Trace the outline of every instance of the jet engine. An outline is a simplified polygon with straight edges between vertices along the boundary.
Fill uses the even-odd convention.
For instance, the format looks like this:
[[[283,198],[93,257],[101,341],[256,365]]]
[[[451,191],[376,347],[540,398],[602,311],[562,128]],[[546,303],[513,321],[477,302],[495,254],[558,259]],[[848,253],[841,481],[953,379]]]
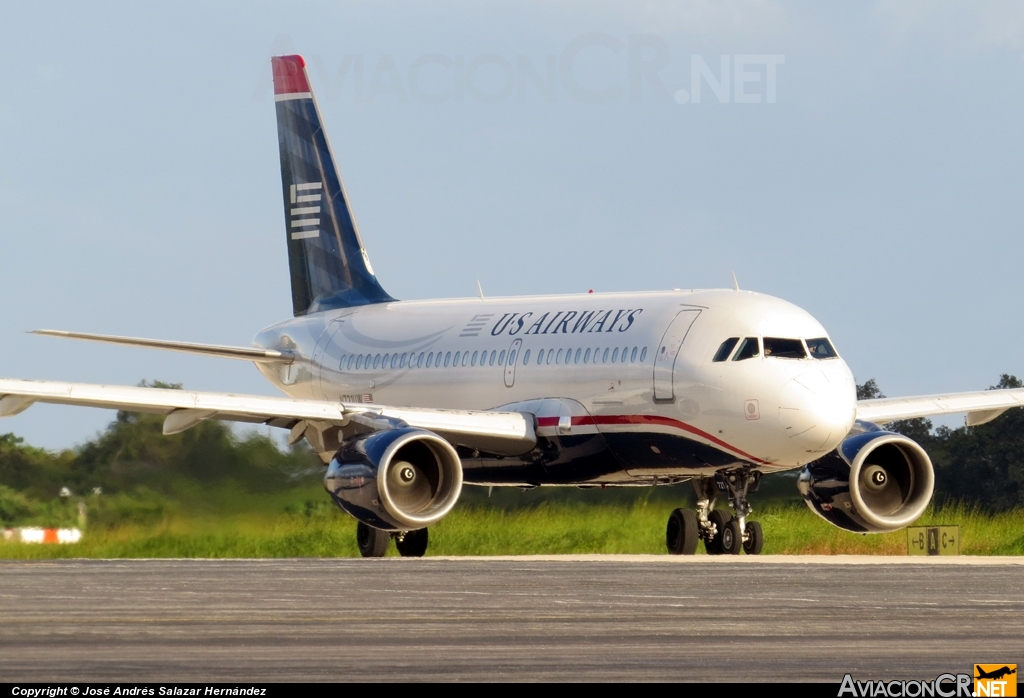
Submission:
[[[383,430],[353,439],[345,444],[336,454],[329,465],[324,481],[325,488],[339,507],[363,523],[382,530],[418,530],[437,522],[451,510],[460,495],[463,479],[461,461],[455,449],[446,441],[432,432],[409,427]]]
[[[812,511],[836,526],[856,533],[878,533],[889,532],[907,526],[921,515],[930,502],[934,486],[934,471],[929,457],[922,447],[907,437],[870,425],[870,430],[847,437],[835,451],[805,466],[798,477],[798,488]]]

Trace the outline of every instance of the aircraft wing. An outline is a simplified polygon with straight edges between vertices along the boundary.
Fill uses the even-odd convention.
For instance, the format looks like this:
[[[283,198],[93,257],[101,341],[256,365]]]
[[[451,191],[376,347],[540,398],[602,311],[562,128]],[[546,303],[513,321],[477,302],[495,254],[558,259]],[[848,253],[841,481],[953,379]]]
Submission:
[[[892,421],[946,414],[967,413],[966,420],[967,426],[975,426],[991,421],[1010,408],[1024,406],[1024,389],[999,389],[982,391],[900,398],[883,398],[857,401],[857,419],[875,423],[884,423]]]
[[[18,414],[37,402],[95,407],[166,415],[163,430],[166,435],[181,432],[207,419],[257,423],[291,429],[293,443],[297,441],[311,428],[322,431],[326,428],[347,426],[354,420],[374,428],[373,420],[381,417],[401,420],[412,426],[429,430],[456,444],[503,455],[519,455],[532,449],[536,442],[533,415],[517,412],[455,410],[403,407],[246,395],[153,388],[7,379],[0,379],[0,417]]]

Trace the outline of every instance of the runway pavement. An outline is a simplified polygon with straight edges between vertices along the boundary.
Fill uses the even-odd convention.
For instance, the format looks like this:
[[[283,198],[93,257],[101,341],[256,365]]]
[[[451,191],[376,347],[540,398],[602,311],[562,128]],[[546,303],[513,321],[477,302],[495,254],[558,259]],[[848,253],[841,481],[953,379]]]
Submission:
[[[934,678],[942,672],[971,672],[973,663],[1024,663],[1024,568],[1020,559],[798,558],[585,557],[340,560],[173,560],[0,562],[0,681],[105,681],[598,680],[812,680],[838,683],[848,671],[856,678]]]

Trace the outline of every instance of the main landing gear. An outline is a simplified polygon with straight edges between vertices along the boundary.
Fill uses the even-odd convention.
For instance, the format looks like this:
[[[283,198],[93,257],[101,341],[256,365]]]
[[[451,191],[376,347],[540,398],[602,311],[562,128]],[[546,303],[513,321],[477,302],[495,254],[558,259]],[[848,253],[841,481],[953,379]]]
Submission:
[[[396,540],[396,548],[402,557],[423,557],[428,545],[428,528],[408,531],[392,532],[377,529],[360,522],[357,525],[357,543],[360,553],[364,557],[381,557],[385,556],[392,538]]]
[[[759,555],[763,546],[763,532],[759,522],[746,520],[752,510],[746,498],[747,493],[756,489],[760,481],[761,472],[750,469],[738,469],[716,473],[714,477],[703,477],[691,481],[697,498],[696,511],[688,509],[675,509],[670,516],[666,530],[666,541],[669,553],[677,555],[693,555],[696,551],[698,540],[703,540],[707,554],[739,555],[741,549],[748,555]],[[735,512],[735,517],[725,510],[713,508],[719,492],[728,492],[731,507]]]

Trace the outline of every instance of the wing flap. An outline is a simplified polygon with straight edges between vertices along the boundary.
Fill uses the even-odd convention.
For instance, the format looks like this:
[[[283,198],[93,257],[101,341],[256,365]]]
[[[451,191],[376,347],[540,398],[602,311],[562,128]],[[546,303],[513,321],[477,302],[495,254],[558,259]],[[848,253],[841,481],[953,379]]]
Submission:
[[[968,424],[972,426],[990,421],[1007,409],[1024,406],[1024,389],[1000,389],[972,392],[900,398],[885,398],[857,401],[857,419],[877,423],[947,414],[968,413]]]

